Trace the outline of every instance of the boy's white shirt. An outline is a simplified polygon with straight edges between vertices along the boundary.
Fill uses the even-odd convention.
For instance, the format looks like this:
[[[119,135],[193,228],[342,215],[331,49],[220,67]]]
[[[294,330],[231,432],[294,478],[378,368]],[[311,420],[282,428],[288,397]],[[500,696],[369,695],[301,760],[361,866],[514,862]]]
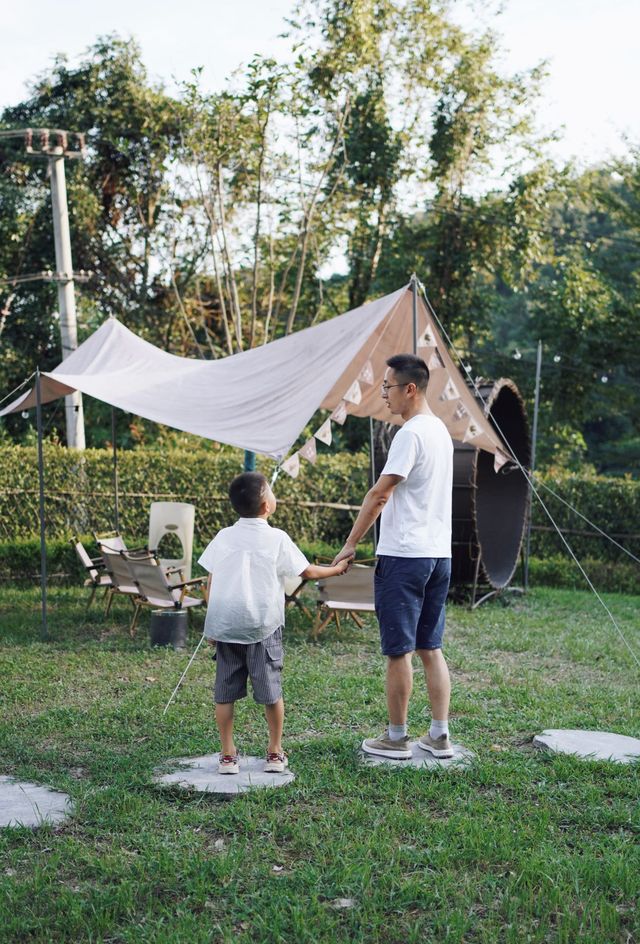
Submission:
[[[271,527],[265,518],[241,518],[232,526],[221,530],[209,544],[198,562],[213,575],[205,623],[205,637],[223,642],[249,644],[263,641],[284,623],[285,594],[284,578],[298,576],[309,566],[309,562],[286,533],[280,529]]]
[[[417,414],[408,420],[392,440],[386,463],[381,474],[398,475],[403,479],[394,489],[382,512],[380,523],[380,536],[376,554],[402,557],[422,557],[451,558],[453,447],[451,437],[444,423],[436,416],[429,414]]]

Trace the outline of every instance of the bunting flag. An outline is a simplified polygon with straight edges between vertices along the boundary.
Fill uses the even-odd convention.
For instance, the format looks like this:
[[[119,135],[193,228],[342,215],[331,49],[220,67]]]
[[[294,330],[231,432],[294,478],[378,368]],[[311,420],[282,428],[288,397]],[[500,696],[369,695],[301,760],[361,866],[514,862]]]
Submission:
[[[436,343],[430,328],[431,327],[427,326],[424,332],[418,340],[417,345],[418,347],[427,348],[436,348]]]
[[[362,399],[362,392],[359,384],[357,380],[355,380],[348,390],[343,396],[343,399],[348,402],[358,405]]]
[[[328,418],[314,434],[315,438],[327,445],[331,445],[332,441],[331,421]]]
[[[444,368],[444,363],[437,349],[434,349],[429,360],[427,364],[429,370],[436,370],[434,369]]]
[[[357,379],[362,383],[369,385],[374,385],[374,374],[372,365],[369,359],[363,366]]]
[[[459,403],[454,412],[452,418],[453,421],[457,422],[463,419],[469,415],[469,414],[465,406],[461,403]]]
[[[498,449],[495,454],[494,461],[494,472],[498,473],[503,466],[509,461],[509,457],[505,453]]]
[[[449,379],[446,385],[439,398],[442,401],[459,399],[460,395],[456,387],[450,379]]]
[[[346,420],[348,414],[346,404],[344,400],[341,400],[337,407],[333,411],[330,416],[330,419],[336,421],[339,425],[343,425]]]
[[[282,470],[286,472],[290,477],[295,478],[298,476],[300,468],[300,463],[298,453],[296,452],[283,462],[281,466]]]
[[[314,465],[318,457],[315,443],[315,438],[311,437],[303,446],[299,451],[299,455],[301,456]]]
[[[464,442],[472,442],[473,439],[478,437],[481,432],[475,423],[470,422],[467,427],[462,440]]]

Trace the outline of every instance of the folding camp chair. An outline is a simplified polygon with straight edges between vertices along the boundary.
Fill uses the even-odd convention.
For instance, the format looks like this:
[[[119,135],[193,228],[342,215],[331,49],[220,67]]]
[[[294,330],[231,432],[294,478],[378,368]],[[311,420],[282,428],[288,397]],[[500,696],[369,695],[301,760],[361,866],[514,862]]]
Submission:
[[[106,572],[103,557],[91,558],[80,540],[78,538],[70,540],[82,565],[88,574],[84,582],[84,587],[91,587],[92,589],[86,609],[88,611],[94,599],[96,592],[99,588],[104,588],[106,594],[112,586],[111,576]]]
[[[285,595],[285,605],[293,605],[300,609],[305,615],[311,619],[311,614],[309,610],[302,601],[299,596],[302,589],[309,581],[299,576],[296,577],[286,577],[284,581]]]
[[[154,554],[138,555],[123,551],[120,555],[129,569],[138,594],[132,599],[136,610],[129,631],[133,636],[141,607],[146,606],[158,609],[188,610],[205,602],[204,596],[194,597],[186,595],[189,589],[205,588],[207,577],[200,577],[174,585],[168,582],[167,576]]]
[[[318,595],[316,620],[312,632],[315,638],[333,619],[340,630],[340,613],[351,617],[359,628],[363,627],[363,622],[357,614],[361,612],[374,612],[374,567],[368,566],[363,562],[354,563],[345,574],[321,579],[317,581]]]
[[[134,599],[138,594],[138,588],[134,582],[132,573],[127,560],[123,556],[123,551],[115,551],[106,544],[99,543],[105,567],[111,580],[111,585],[108,589],[109,597],[105,614],[109,615],[114,596],[120,594],[129,598],[135,607]]]

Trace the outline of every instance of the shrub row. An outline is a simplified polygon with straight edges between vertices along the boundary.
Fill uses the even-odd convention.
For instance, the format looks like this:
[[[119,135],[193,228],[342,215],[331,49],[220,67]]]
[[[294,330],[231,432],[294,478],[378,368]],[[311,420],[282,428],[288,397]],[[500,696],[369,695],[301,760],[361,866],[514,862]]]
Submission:
[[[203,547],[217,531],[235,519],[226,495],[229,480],[242,469],[242,452],[211,444],[191,449],[141,449],[119,454],[120,529],[134,545],[146,543],[149,504],[155,500],[191,501],[196,507],[195,547]],[[111,530],[114,522],[113,462],[109,450],[87,450],[80,454],[59,446],[45,445],[46,492],[46,532],[52,555],[49,567],[52,572],[73,573],[75,564],[67,539],[74,534],[90,535],[94,531]],[[325,452],[313,468],[304,463],[298,480],[280,474],[276,488],[279,504],[274,523],[288,531],[301,545],[322,542],[333,548],[341,544],[355,516],[354,510],[330,508],[327,504],[359,505],[368,483],[368,461],[366,456]],[[34,447],[0,446],[0,575],[35,573],[32,539],[39,535],[37,456]],[[621,479],[568,475],[540,480],[635,554],[640,557],[640,482]],[[544,582],[562,579],[553,561],[565,558],[571,571],[576,570],[556,533],[538,529],[551,526],[544,510],[534,501],[531,557],[547,563]],[[603,536],[583,533],[568,533],[568,539],[578,558],[613,566],[630,565],[630,571],[620,570],[622,581],[627,587],[638,567]],[[588,532],[588,525],[542,486],[539,492],[561,527],[569,532]],[[273,462],[258,457],[258,467],[269,477],[274,469]],[[615,576],[606,576],[607,587],[614,589]]]

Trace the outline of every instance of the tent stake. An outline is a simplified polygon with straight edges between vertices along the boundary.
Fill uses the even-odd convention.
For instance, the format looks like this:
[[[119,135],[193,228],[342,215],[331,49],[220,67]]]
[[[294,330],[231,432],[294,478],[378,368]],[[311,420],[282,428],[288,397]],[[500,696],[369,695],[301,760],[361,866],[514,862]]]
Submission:
[[[115,408],[112,406],[111,413],[112,441],[113,459],[113,472],[114,494],[114,523],[115,531],[119,533],[119,499],[118,476],[117,448],[116,439],[116,425]]]
[[[41,556],[41,589],[42,621],[41,638],[44,640],[48,639],[47,608],[47,565],[45,531],[44,479],[43,446],[43,437],[40,371],[36,368],[36,416],[38,440],[39,506],[39,513]]]

